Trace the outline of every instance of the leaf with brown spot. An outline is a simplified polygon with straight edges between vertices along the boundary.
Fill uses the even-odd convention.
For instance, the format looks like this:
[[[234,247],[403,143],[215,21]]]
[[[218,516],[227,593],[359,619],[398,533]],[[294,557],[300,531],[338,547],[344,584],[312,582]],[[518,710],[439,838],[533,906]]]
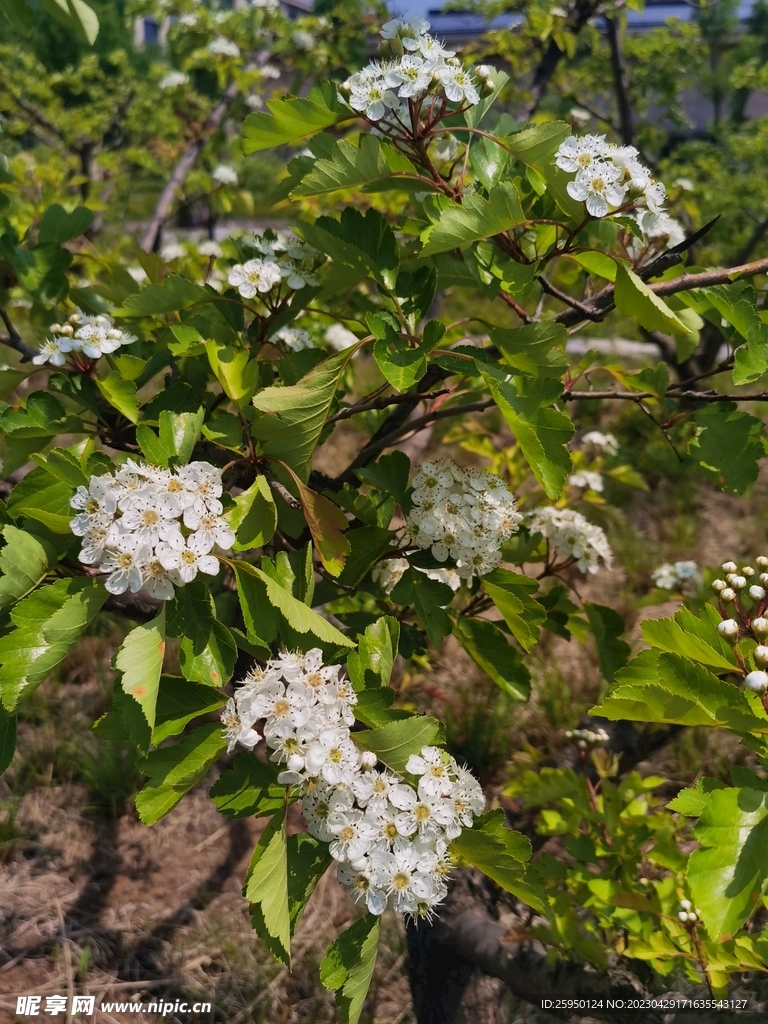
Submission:
[[[165,649],[165,633],[166,623],[165,604],[156,618],[135,628],[126,637],[115,658],[115,668],[123,673],[122,684],[123,690],[139,703],[150,727],[154,728],[158,690]]]

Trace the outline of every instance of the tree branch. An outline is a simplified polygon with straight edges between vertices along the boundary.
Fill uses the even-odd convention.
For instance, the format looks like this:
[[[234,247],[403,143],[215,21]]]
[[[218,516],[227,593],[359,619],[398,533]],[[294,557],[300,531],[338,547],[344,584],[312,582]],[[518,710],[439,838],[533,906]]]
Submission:
[[[629,98],[629,83],[627,69],[623,59],[621,44],[620,26],[616,15],[609,16],[605,15],[605,21],[611,59],[619,118],[620,133],[624,145],[631,145],[633,141],[633,131],[632,110]]]
[[[22,362],[30,362],[34,356],[38,354],[37,350],[27,345],[22,339],[9,317],[6,310],[0,306],[0,316],[8,332],[8,335],[0,335],[0,342],[9,346],[18,351],[22,357]]]

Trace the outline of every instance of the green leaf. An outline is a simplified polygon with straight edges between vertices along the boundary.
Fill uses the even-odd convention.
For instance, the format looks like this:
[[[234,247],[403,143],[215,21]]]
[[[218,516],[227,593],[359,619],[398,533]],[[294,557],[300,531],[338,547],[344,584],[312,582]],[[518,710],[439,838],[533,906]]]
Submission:
[[[136,796],[136,807],[142,822],[146,825],[153,824],[175,807],[186,793],[203,778],[213,763],[224,753],[226,746],[219,723],[211,723],[198,727],[184,737],[179,743],[150,752],[138,765],[139,770],[149,777],[149,781]]]
[[[358,649],[349,653],[347,661],[347,672],[357,692],[367,688],[387,687],[398,650],[400,628],[398,620],[391,616],[383,616],[366,627],[364,634],[358,637]]]
[[[695,786],[681,790],[676,797],[667,803],[667,809],[684,815],[698,818],[702,813],[708,802],[710,793],[714,790],[726,788],[723,782],[707,777],[700,777],[696,782]]]
[[[761,896],[768,893],[768,794],[765,790],[728,788],[712,791],[694,831],[695,837],[704,848],[693,852],[688,860],[687,877],[695,906],[710,934],[722,941],[732,936],[743,924],[757,906]]]
[[[351,119],[356,114],[337,101],[335,83],[327,82],[313,88],[306,99],[291,96],[272,99],[266,103],[270,113],[256,112],[249,114],[244,121],[242,149],[245,155],[288,144],[295,145],[310,136],[341,121]]]
[[[546,904],[546,898],[542,889],[538,893],[525,869],[531,855],[530,841],[520,833],[507,828],[504,823],[504,812],[498,808],[477,818],[470,829],[464,829],[459,837],[451,844],[454,851],[470,864],[476,867],[507,891],[512,893],[539,911],[544,911]]]
[[[441,340],[445,332],[444,326],[438,321],[431,321],[425,326],[423,343],[414,348],[378,314],[368,314],[366,321],[376,339],[373,348],[373,355],[380,370],[388,382],[398,391],[403,393],[409,390],[423,377],[427,370],[427,359],[429,354]]]
[[[559,380],[530,379],[506,374],[501,368],[478,362],[478,367],[487,383],[494,399],[518,443],[534,474],[551,500],[557,498],[562,490],[565,479],[572,469],[571,457],[566,447],[574,432],[574,427],[568,416],[552,408],[553,403],[559,399],[562,388]]]
[[[206,685],[176,676],[162,675],[160,679],[156,708],[155,726],[152,732],[151,741],[153,745],[158,746],[168,738],[179,734],[190,721],[197,717],[217,710],[225,704],[227,698]]]
[[[90,45],[94,43],[99,31],[99,22],[97,16],[91,7],[82,0],[42,0],[42,5],[44,9],[66,27],[70,29],[83,41]]]
[[[105,378],[95,378],[95,382],[99,390],[109,403],[126,417],[132,423],[137,424],[139,419],[137,389],[133,381],[123,379],[119,373],[116,371],[111,373]]]
[[[247,874],[244,895],[253,905],[254,923],[274,955],[286,964],[290,964],[290,948],[291,936],[288,897],[288,865],[285,822],[285,812],[275,814],[263,832],[255,849]]]
[[[70,213],[57,203],[46,209],[41,219],[38,230],[38,240],[39,244],[52,243],[61,244],[84,234],[92,224],[95,214],[84,206],[77,207]]]
[[[614,295],[617,308],[627,316],[631,317],[648,330],[657,330],[674,334],[688,334],[688,329],[669,306],[644,283],[641,278],[621,263],[617,263]]]
[[[623,618],[614,609],[584,601],[584,606],[597,648],[600,666],[603,677],[609,682],[613,682],[616,672],[626,665],[631,651],[630,645],[620,639],[626,629]]]
[[[207,301],[210,295],[203,287],[193,284],[177,274],[169,274],[161,284],[147,284],[138,292],[127,297],[122,308],[116,311],[116,315],[126,318],[137,317],[153,317],[186,309],[200,302]]]
[[[477,240],[484,239],[525,223],[525,218],[517,189],[512,182],[507,181],[490,190],[487,200],[479,195],[466,195],[462,204],[444,210],[439,221],[426,229],[421,236],[423,244],[420,256],[425,257],[464,247]]]
[[[500,350],[506,362],[517,370],[536,376],[553,377],[561,377],[568,364],[565,348],[568,335],[564,326],[548,321],[542,321],[514,329],[495,329],[490,332],[491,340]]]
[[[581,253],[575,253],[570,257],[574,260],[591,274],[604,278],[612,282],[616,280],[616,261],[604,253],[599,251],[588,251]]]
[[[353,586],[359,584],[364,577],[381,556],[390,550],[393,536],[392,532],[379,526],[365,526],[348,532],[347,537],[350,547],[350,552],[346,559],[343,570],[339,577],[339,582],[344,585]]]
[[[671,619],[661,619],[647,620],[642,623],[643,638],[650,645],[673,654],[677,654],[720,670],[738,672],[739,666],[731,648],[720,638],[712,621],[699,619],[691,612],[684,609]]]
[[[482,577],[482,585],[486,592],[492,599],[510,630],[525,651],[530,651],[539,639],[540,630],[546,618],[546,610],[539,602],[533,599],[532,594],[538,592],[539,587],[538,582],[530,577],[502,569],[496,569]]]
[[[710,405],[697,411],[694,417],[698,433],[689,444],[688,452],[700,465],[705,475],[723,490],[733,494],[742,494],[757,478],[760,459],[764,457],[766,448],[762,422],[748,413],[738,411],[736,404],[727,402]]]
[[[257,393],[253,399],[254,406],[267,415],[253,423],[252,436],[261,439],[264,452],[285,461],[305,481],[310,471],[312,457],[329,414],[340,378],[354,350],[352,347],[325,360],[316,366],[295,385],[287,387],[269,387]]]
[[[167,605],[167,632],[169,636],[181,637],[180,662],[183,674],[188,679],[219,687],[224,686],[231,676],[234,669],[237,652],[235,641],[230,632],[216,617],[213,598],[207,585],[200,579],[177,590],[174,600]]]
[[[201,406],[196,412],[175,412],[167,410],[161,411],[159,419],[159,438],[169,456],[169,460],[184,465],[190,461],[195,446],[200,438],[202,425],[204,417],[204,410]]]
[[[266,587],[260,578],[248,566],[236,561],[233,565],[237,583],[238,597],[248,638],[264,648],[277,636],[277,625],[276,616],[268,597]]]
[[[50,585],[37,589],[14,606],[10,616],[16,628],[0,638],[0,694],[5,709],[13,712],[21,698],[25,697],[49,675],[55,666],[61,662],[95,616],[108,596],[105,588],[94,580],[79,578],[59,579]]]
[[[345,1024],[358,1024],[371,980],[377,957],[380,926],[379,918],[371,914],[365,914],[330,944],[320,966],[320,979],[324,988],[337,991],[336,1000]]]
[[[612,719],[722,728],[741,733],[768,734],[768,717],[757,696],[719,679],[703,666],[674,654],[645,650],[617,673],[616,681],[609,694],[590,714]]]
[[[291,935],[293,938],[308,901],[317,884],[333,861],[327,844],[306,833],[300,833],[287,837],[288,875],[288,897]]]
[[[453,634],[478,667],[488,675],[502,691],[514,700],[527,701],[530,696],[530,673],[523,663],[520,652],[511,646],[504,631],[490,621],[459,616],[454,623]]]
[[[226,395],[236,403],[240,404],[249,401],[258,387],[259,377],[259,366],[256,360],[252,359],[248,350],[230,345],[223,345],[213,339],[204,343],[210,365]]]
[[[567,123],[560,121],[549,121],[526,128],[511,135],[501,137],[500,141],[511,151],[515,159],[529,166],[534,166],[546,161],[555,153],[561,142],[573,131]]]
[[[210,790],[211,799],[220,812],[229,818],[257,817],[269,815],[281,809],[285,802],[285,787],[277,783],[277,778],[280,768],[276,765],[259,761],[251,752],[239,751],[233,760],[232,767],[221,774]]]
[[[340,189],[356,188],[384,181],[406,185],[409,181],[408,175],[417,175],[417,170],[408,158],[401,153],[390,143],[367,133],[360,136],[357,144],[342,139],[337,141],[329,157],[316,160],[312,169],[291,192],[291,198],[295,199],[331,193]],[[416,181],[419,187],[429,191],[429,182]]]
[[[363,481],[372,485],[382,491],[391,493],[402,507],[405,503],[410,473],[410,461],[407,455],[401,451],[393,451],[379,458],[377,462],[367,467],[356,470],[356,475]]]
[[[333,576],[339,576],[344,566],[346,558],[350,551],[350,544],[343,532],[348,528],[349,523],[343,511],[329,499],[303,484],[299,478],[294,475],[294,480],[296,484],[304,515],[311,534],[314,545],[327,571]]]
[[[17,719],[15,715],[9,714],[0,706],[0,775],[8,768],[11,763],[16,747],[17,725]]]
[[[376,753],[379,759],[400,775],[406,771],[406,764],[411,754],[419,754],[423,746],[443,743],[443,725],[434,718],[419,715],[406,719],[391,722],[379,728],[355,733],[355,738],[363,747]]]
[[[7,407],[0,416],[0,431],[16,438],[51,437],[58,433],[71,432],[80,432],[82,428],[81,420],[68,416],[62,403],[53,395],[47,392],[36,391],[29,394],[23,407],[19,408]]]
[[[707,300],[746,342],[746,346],[739,347],[737,338],[732,339],[736,356],[733,377],[734,384],[740,385],[758,380],[768,369],[768,324],[762,320],[756,307],[756,298],[753,285],[746,280],[697,290],[694,298]]]
[[[126,637],[115,658],[115,668],[123,673],[122,684],[123,690],[139,703],[150,727],[154,729],[156,716],[156,703],[165,650],[165,607],[152,621],[136,626]]]
[[[327,217],[319,217],[313,225],[301,224],[299,228],[301,235],[314,247],[331,256],[333,260],[357,269],[362,276],[370,276],[389,290],[394,289],[396,281],[399,262],[399,250],[395,234],[380,212],[370,209],[364,214],[349,206],[342,212],[340,220]]]
[[[56,550],[39,538],[12,525],[5,525],[2,530],[5,545],[0,551],[0,609],[5,609],[17,603],[42,582],[49,570],[57,561]]]
[[[354,643],[325,619],[296,598],[260,569],[243,562],[238,562],[234,565],[241,573],[249,575],[259,580],[264,584],[268,601],[275,608],[279,610],[293,629],[302,634],[308,633],[325,642],[345,647],[355,647]]]
[[[238,537],[232,549],[238,551],[262,547],[271,540],[277,526],[277,510],[270,486],[264,475],[259,475],[248,489],[235,497],[234,506],[225,512],[224,519]]]
[[[454,594],[449,586],[439,581],[431,579],[424,573],[418,571],[413,568],[409,568],[394,588],[391,595],[393,602],[400,604],[413,604],[421,622],[431,642],[436,646],[451,632],[451,620],[445,608],[453,599]]]

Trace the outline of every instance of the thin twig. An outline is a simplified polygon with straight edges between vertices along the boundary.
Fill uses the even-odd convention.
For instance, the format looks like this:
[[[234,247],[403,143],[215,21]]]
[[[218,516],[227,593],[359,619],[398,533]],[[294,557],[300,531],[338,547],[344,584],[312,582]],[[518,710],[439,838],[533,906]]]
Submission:
[[[13,324],[4,308],[0,307],[0,316],[8,332],[7,336],[5,335],[0,335],[0,342],[13,348],[21,354],[22,358],[21,362],[29,362],[38,354],[37,350],[29,346],[22,340],[21,336]]]

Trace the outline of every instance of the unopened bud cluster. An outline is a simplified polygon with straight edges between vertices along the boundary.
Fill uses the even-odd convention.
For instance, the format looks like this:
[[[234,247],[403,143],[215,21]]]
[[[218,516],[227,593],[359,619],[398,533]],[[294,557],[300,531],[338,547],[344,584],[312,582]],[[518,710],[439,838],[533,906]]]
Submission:
[[[761,555],[755,559],[756,568],[750,565],[739,567],[734,561],[727,561],[721,566],[724,577],[713,580],[712,587],[717,594],[723,618],[717,626],[718,635],[730,644],[735,644],[743,637],[751,636],[758,642],[751,654],[757,669],[746,673],[745,687],[762,695],[768,694],[768,647],[765,642],[768,637],[768,619],[765,614],[768,606],[768,557]]]
[[[572,510],[546,506],[534,510],[527,518],[527,524],[531,533],[541,533],[547,541],[556,559],[564,559],[566,565],[575,563],[581,572],[595,573],[602,565],[609,570],[613,560],[613,555],[604,532],[601,528],[589,522],[582,514]]]
[[[48,363],[54,366],[64,366],[71,355],[80,354],[89,360],[95,360],[106,354],[112,353],[122,346],[131,344],[137,340],[137,336],[126,332],[116,327],[112,318],[105,314],[90,316],[79,310],[63,324],[55,323],[50,326],[52,337],[46,340],[32,360],[37,365]]]
[[[697,912],[693,907],[691,901],[684,899],[679,902],[681,909],[677,915],[679,920],[686,924],[694,924],[699,920],[699,916]]]
[[[406,528],[411,542],[421,549],[430,550],[438,561],[445,561],[449,557],[455,561],[458,574],[465,579],[491,572],[501,562],[501,547],[518,529],[523,516],[517,510],[516,500],[499,477],[480,469],[465,470],[446,457],[438,462],[422,464],[412,481],[412,496],[413,508],[407,518]]]
[[[573,739],[579,749],[584,750],[609,742],[609,736],[605,729],[599,728],[595,730],[583,729],[567,730],[565,736],[569,739]]]
[[[104,586],[113,594],[143,590],[150,596],[160,600],[173,599],[175,586],[182,586],[194,580],[199,572],[215,576],[221,567],[213,549],[229,549],[236,537],[223,518],[221,470],[206,462],[195,462],[175,470],[159,468],[128,460],[116,473],[91,476],[88,488],[80,485],[70,503],[78,514],[69,522],[72,532],[83,539],[79,560],[108,574]]]
[[[458,108],[466,109],[479,103],[482,94],[493,89],[490,79],[491,69],[483,65],[469,69],[438,41],[428,34],[430,24],[417,16],[407,20],[394,19],[383,26],[381,32],[382,41],[395,55],[393,59],[371,63],[345,81],[340,90],[340,99],[382,129],[388,129],[401,136],[408,134],[415,126],[410,110],[415,108],[415,119],[419,118],[423,109],[428,108],[431,115],[437,107],[438,114],[455,114]]]
[[[351,897],[378,916],[388,907],[401,914],[429,917],[447,893],[446,879],[452,865],[448,845],[485,809],[483,791],[471,774],[440,748],[427,746],[407,760],[406,772],[419,780],[414,787],[388,769],[378,770],[376,754],[358,748],[350,732],[357,695],[339,666],[324,666],[320,649],[303,654],[283,653],[248,675],[226,707],[222,719],[230,751],[238,742],[251,750],[263,735],[272,761],[285,766],[277,778],[282,785],[300,787],[303,813],[311,836],[329,844],[329,853],[338,863],[338,879],[348,887]]]
[[[227,278],[229,284],[237,290],[241,297],[248,299],[259,298],[264,301],[280,295],[282,286],[289,290],[297,290],[317,283],[314,273],[320,263],[317,251],[299,239],[290,236],[282,237],[270,232],[264,234],[243,239],[243,243],[257,250],[258,256],[241,264],[232,265]]]
[[[620,146],[607,142],[604,135],[586,135],[582,137],[570,136],[558,148],[555,158],[556,165],[561,169],[576,176],[567,184],[568,194],[574,199],[585,204],[588,213],[599,219],[619,210],[636,211],[639,225],[645,232],[653,229],[664,211],[665,189],[663,184],[654,180],[649,169],[639,161],[639,151],[631,146]]]

